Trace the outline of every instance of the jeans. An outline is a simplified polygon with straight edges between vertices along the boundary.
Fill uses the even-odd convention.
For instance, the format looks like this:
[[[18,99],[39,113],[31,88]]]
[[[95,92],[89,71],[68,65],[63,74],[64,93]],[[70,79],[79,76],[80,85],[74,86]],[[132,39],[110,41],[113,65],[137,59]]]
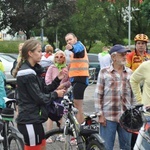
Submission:
[[[100,133],[101,137],[105,140],[105,146],[106,150],[113,150],[116,134],[116,130],[118,134],[119,143],[120,147],[121,150],[130,150],[131,146],[131,133],[128,132],[123,129],[118,122],[117,122],[106,120],[106,126],[104,126],[100,125]]]
[[[142,146],[143,146],[145,150],[150,150],[150,143],[146,142],[148,141],[144,139],[142,141]],[[146,116],[147,123],[149,128],[150,128],[150,116]],[[146,135],[150,136],[149,135],[149,134],[146,130]]]

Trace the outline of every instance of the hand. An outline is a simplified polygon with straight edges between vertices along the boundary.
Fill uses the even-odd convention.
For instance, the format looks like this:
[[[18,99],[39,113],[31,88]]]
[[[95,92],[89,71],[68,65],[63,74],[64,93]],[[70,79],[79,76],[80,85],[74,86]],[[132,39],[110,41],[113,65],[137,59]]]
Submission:
[[[98,117],[99,120],[98,121],[102,126],[106,126],[106,118],[102,115]]]
[[[65,76],[68,76],[68,70],[66,69],[67,70],[63,69],[65,70],[60,71],[58,75],[59,80],[63,80],[61,79],[65,78]]]
[[[58,86],[57,90],[65,89],[65,88],[63,84],[62,84]]]
[[[70,44],[68,44],[65,46],[67,50],[69,50],[73,48],[74,47]]]
[[[56,90],[56,91],[58,95],[58,97],[63,97],[66,91],[67,90],[62,89],[60,90]]]

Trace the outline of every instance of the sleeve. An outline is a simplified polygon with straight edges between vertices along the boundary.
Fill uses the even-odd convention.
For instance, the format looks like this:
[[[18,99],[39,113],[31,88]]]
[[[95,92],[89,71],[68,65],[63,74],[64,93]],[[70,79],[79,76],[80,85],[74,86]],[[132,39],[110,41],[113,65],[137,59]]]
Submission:
[[[131,76],[130,81],[131,86],[133,93],[136,98],[137,102],[140,103],[142,102],[142,95],[140,87],[140,83],[144,80],[144,76],[143,73],[145,72],[145,68],[142,63],[133,73]]]
[[[101,59],[101,52],[100,54],[99,52],[98,57],[99,63]]]
[[[126,56],[126,65],[128,68],[132,68],[132,53],[128,53]]]
[[[62,83],[64,87],[69,88],[71,84],[69,76],[70,75],[66,76],[63,80],[62,78],[62,82],[60,83]],[[66,67],[62,69],[65,70],[67,69],[68,72],[68,67]]]
[[[100,70],[98,77],[97,83],[95,91],[94,99],[95,103],[95,108],[96,112],[100,115],[101,114],[103,114],[103,100],[104,86],[104,79],[103,74]]]
[[[44,93],[39,86],[39,83],[38,85],[37,80],[35,76],[30,76],[30,78],[29,76],[25,85],[27,90],[27,94],[28,92],[29,94],[35,102],[36,103],[39,105],[51,103],[49,102],[57,98],[58,96],[56,92],[50,92],[50,91],[54,91],[54,88],[55,90],[58,86],[60,81],[57,77],[52,83],[53,84],[51,84],[47,86],[46,85],[47,90],[49,89],[49,93],[47,94]]]
[[[47,71],[45,77],[45,81],[46,85],[51,84],[53,80],[52,77],[52,72],[53,74],[52,69],[52,67],[50,66]]]

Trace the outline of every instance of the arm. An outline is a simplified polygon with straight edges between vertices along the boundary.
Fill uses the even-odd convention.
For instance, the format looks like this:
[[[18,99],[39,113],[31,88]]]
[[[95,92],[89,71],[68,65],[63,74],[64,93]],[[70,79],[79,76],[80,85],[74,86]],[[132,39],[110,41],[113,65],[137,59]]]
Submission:
[[[100,71],[99,75],[98,76],[97,89],[96,87],[95,94],[95,105],[96,111],[98,114],[98,119],[99,123],[103,126],[106,126],[106,119],[103,113],[103,107],[104,99],[103,101],[104,89],[104,77],[102,72]]]
[[[52,77],[52,72],[53,74],[52,69],[52,67],[50,66],[47,71],[45,77],[45,81],[46,85],[51,84],[53,80]]]
[[[132,55],[133,57],[132,53],[133,52],[129,53],[126,55],[126,66],[129,68],[133,67],[132,66]]]
[[[145,71],[145,66],[144,68],[142,63],[133,73],[131,76],[130,81],[131,86],[133,93],[135,96],[138,103],[141,103],[142,101],[142,95],[140,87],[141,80],[142,82],[144,79],[144,75],[143,74]]]
[[[103,101],[104,87],[104,83],[103,74],[100,70],[98,77],[97,84],[95,91],[95,97],[94,95],[95,102],[95,106],[96,112],[100,113],[98,114],[103,114]]]

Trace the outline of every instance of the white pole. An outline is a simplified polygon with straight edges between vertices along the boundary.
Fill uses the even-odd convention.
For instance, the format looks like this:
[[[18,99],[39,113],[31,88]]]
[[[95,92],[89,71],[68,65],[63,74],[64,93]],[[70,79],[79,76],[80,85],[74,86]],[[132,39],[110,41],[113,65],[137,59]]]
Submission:
[[[129,17],[128,24],[128,46],[130,50],[131,44],[131,0],[129,0],[128,11],[128,19]]]

